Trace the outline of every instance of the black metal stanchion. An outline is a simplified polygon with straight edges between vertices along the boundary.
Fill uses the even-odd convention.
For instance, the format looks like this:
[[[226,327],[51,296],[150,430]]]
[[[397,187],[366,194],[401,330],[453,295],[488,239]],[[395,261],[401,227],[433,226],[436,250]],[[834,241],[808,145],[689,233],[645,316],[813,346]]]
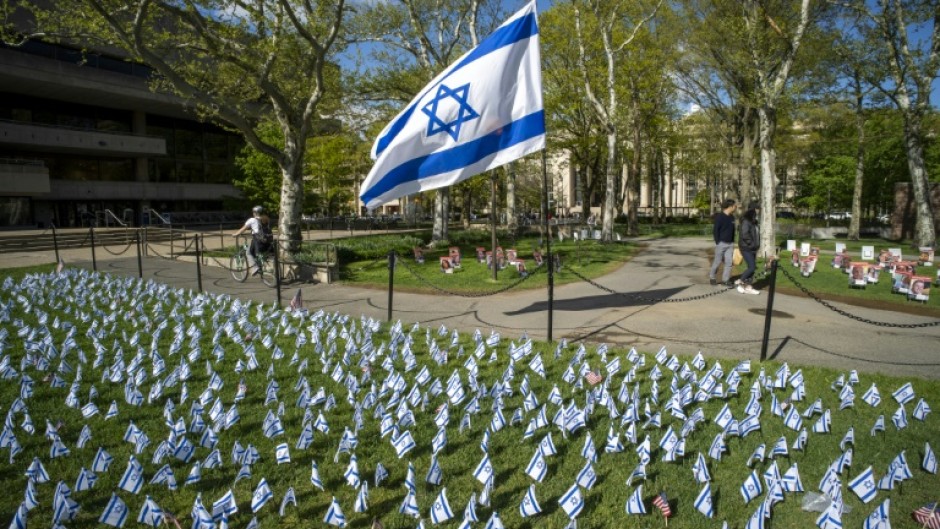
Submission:
[[[51,227],[52,229],[54,248],[56,261],[57,265],[60,261],[61,262],[58,244],[57,237],[57,232],[56,228],[53,223]]]
[[[196,260],[197,270],[197,283],[198,293],[203,291],[201,270],[202,271],[201,259],[200,242],[200,235],[194,235],[194,240]]]
[[[760,359],[762,361],[766,360],[767,354],[772,315],[775,292],[775,287],[778,264],[778,259],[773,259],[771,263],[771,270],[769,282],[768,298],[765,316],[764,330],[763,334]]]
[[[137,255],[137,260],[139,276],[142,280],[142,266],[141,245],[140,228],[135,233],[135,239]]]
[[[174,236],[172,226],[170,228],[170,259],[174,259]],[[185,234],[183,237],[184,249],[185,247]]]
[[[96,254],[95,249],[95,245],[94,228],[90,226],[90,236],[91,250],[93,265],[93,269],[96,273],[97,271]]]
[[[395,250],[391,250],[388,255],[389,282],[388,291],[388,298],[387,321],[391,322],[393,309],[393,296],[394,274],[396,254]]]
[[[281,278],[279,255],[279,243],[276,239],[273,243],[274,265],[275,280],[277,305],[280,309],[282,305]]]

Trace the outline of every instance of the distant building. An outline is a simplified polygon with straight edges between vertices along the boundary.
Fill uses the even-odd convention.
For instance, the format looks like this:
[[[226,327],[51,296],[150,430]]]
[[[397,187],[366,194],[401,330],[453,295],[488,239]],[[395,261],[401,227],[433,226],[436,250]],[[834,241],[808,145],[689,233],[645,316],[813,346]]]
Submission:
[[[103,221],[107,210],[130,224],[146,223],[167,212],[221,211],[223,198],[241,196],[232,183],[235,172],[234,157],[244,144],[241,137],[197,120],[179,97],[151,92],[147,84],[152,71],[145,66],[102,54],[97,54],[33,40],[20,48],[0,47],[0,228],[23,226],[84,226]]]

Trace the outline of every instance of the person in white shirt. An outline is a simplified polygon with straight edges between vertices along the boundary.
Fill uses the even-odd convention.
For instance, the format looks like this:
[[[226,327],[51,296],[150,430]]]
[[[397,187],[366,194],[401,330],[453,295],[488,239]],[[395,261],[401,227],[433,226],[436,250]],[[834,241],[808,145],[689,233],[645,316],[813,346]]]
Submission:
[[[248,266],[256,268],[251,275],[257,275],[261,273],[261,268],[259,264],[258,251],[267,251],[263,246],[263,241],[264,227],[269,224],[269,220],[262,206],[258,205],[252,209],[252,215],[239,230],[231,235],[236,238],[249,229],[252,235],[252,240],[248,252]]]

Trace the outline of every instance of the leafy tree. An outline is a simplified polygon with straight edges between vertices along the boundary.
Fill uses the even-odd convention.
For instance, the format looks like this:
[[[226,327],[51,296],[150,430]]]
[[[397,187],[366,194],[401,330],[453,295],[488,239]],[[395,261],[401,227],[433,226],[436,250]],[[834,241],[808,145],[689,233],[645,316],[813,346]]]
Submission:
[[[322,108],[337,76],[328,74],[328,65],[338,38],[346,9],[344,0],[306,0],[298,3],[281,0],[78,0],[51,3],[13,0],[9,3],[28,11],[35,26],[27,29],[4,26],[4,39],[15,44],[37,37],[81,42],[91,48],[119,49],[154,69],[153,89],[177,94],[195,107],[203,118],[219,122],[244,136],[246,143],[275,162],[281,174],[279,189],[280,233],[290,241],[292,251],[301,240],[300,221],[303,198],[303,163],[307,138],[313,134],[313,122]],[[263,127],[263,116],[271,116],[285,142],[280,145],[267,141]]]

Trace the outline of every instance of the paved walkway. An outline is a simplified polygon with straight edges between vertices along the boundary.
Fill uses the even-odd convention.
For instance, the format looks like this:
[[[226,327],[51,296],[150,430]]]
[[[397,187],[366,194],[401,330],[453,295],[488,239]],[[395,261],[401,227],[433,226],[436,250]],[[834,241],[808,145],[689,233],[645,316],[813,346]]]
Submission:
[[[767,293],[756,296],[731,291],[703,299],[678,303],[651,303],[632,297],[607,293],[583,281],[555,288],[553,338],[607,343],[654,352],[664,345],[672,353],[694,354],[699,351],[713,357],[733,359],[759,359]],[[778,361],[936,379],[940,378],[940,326],[917,329],[879,327],[848,319],[807,298],[777,294],[768,356]],[[495,330],[514,340],[525,330],[533,339],[545,339],[547,324],[546,290],[514,290],[490,297],[472,298],[394,292],[394,319],[444,326],[466,332]],[[700,238],[647,240],[648,248],[620,269],[596,281],[617,293],[638,293],[651,298],[686,298],[715,291],[708,283],[706,272],[709,241]],[[386,319],[388,291],[336,285],[302,285],[304,307]],[[253,279],[244,284],[233,281],[222,268],[203,267],[203,286],[206,290],[269,302],[275,299],[275,291]],[[144,260],[144,275],[182,288],[196,288],[195,264],[148,258]],[[919,323],[933,320],[894,312],[845,305],[847,311],[872,320],[899,323]],[[99,270],[121,275],[137,275],[137,258],[105,256],[113,259],[99,262]],[[285,305],[298,287],[285,284],[283,298]],[[70,262],[90,267],[77,253]],[[41,262],[51,262],[51,257],[31,256]],[[1,258],[0,267],[13,265]],[[448,278],[440,276],[442,287]]]

